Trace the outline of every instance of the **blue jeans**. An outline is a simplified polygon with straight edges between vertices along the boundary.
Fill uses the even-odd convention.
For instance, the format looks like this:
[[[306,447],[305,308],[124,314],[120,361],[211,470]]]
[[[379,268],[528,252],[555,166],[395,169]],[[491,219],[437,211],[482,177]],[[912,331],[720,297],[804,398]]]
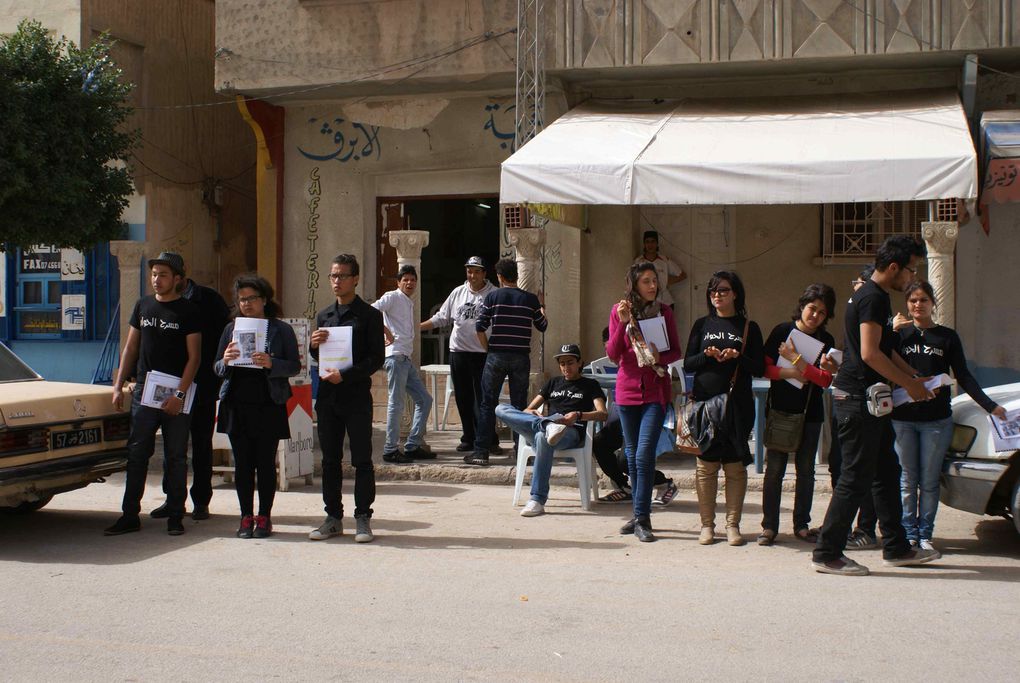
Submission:
[[[908,540],[931,539],[939,502],[939,480],[945,455],[951,442],[953,431],[953,418],[949,418],[928,422],[892,421],[896,436],[895,446],[902,470],[901,481],[901,490],[903,510],[903,524]]]
[[[487,454],[492,445],[491,441],[495,428],[495,410],[499,402],[499,396],[504,380],[509,378],[509,387],[511,406],[520,409],[526,408],[530,366],[530,356],[522,353],[490,351],[487,355],[482,377],[482,394],[475,439],[474,450],[476,454]]]
[[[410,395],[414,404],[414,413],[411,427],[406,444],[407,449],[417,448],[423,444],[427,421],[432,406],[433,400],[427,391],[418,371],[409,357],[402,354],[395,354],[385,359],[384,363],[388,380],[388,399],[385,443],[384,452],[389,453],[398,450],[400,438],[400,423],[404,407],[405,390]]]
[[[526,441],[535,450],[535,458],[531,483],[531,499],[543,504],[547,502],[549,490],[549,483],[553,461],[553,452],[580,447],[585,436],[576,428],[570,426],[554,446],[547,444],[542,418],[507,405],[498,405],[495,410],[495,415]]]
[[[665,415],[665,405],[655,403],[639,405],[617,405],[623,431],[624,443],[632,492],[633,512],[635,517],[648,517],[651,512],[651,496],[654,482],[656,450]]]
[[[132,393],[131,412],[131,428],[127,446],[128,452],[125,489],[121,511],[126,515],[135,516],[139,514],[147,476],[149,461],[154,452],[156,431],[161,429],[164,448],[164,480],[167,498],[166,505],[170,516],[179,518],[184,514],[187,495],[187,464],[188,444],[191,415],[183,413],[173,416],[160,409],[144,406],[140,403],[145,384],[139,382]]]

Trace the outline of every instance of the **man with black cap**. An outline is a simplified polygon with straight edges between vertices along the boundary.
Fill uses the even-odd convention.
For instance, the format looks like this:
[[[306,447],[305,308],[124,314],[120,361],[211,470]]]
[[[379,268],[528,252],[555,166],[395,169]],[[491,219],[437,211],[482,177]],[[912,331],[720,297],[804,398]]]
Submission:
[[[528,442],[536,450],[532,477],[531,498],[522,511],[520,516],[531,517],[543,514],[548,497],[553,455],[554,451],[576,448],[584,444],[587,421],[604,421],[607,416],[605,394],[596,380],[581,375],[581,353],[577,344],[565,344],[555,356],[562,376],[551,378],[524,411],[502,403],[495,410],[495,415]],[[540,408],[548,403],[548,417],[543,417]]]
[[[216,290],[199,284],[189,278],[184,279],[181,296],[197,306],[199,313],[199,325],[202,336],[200,365],[195,378],[196,394],[191,413],[190,431],[193,478],[190,492],[193,506],[192,515],[193,520],[203,520],[209,518],[209,505],[212,495],[212,440],[216,417],[216,406],[221,380],[212,369],[217,355],[219,338],[229,319],[230,310],[224,299]],[[169,513],[166,503],[149,512],[152,518],[166,518]],[[167,494],[167,481],[164,473],[163,490]]]
[[[184,411],[187,393],[193,382],[200,363],[201,347],[200,317],[197,307],[179,295],[185,278],[183,258],[176,253],[164,252],[148,262],[154,295],[144,297],[136,303],[113,387],[113,405],[119,409],[123,406],[123,385],[133,374],[137,380],[131,399],[132,424],[128,442],[127,475],[121,517],[103,532],[107,535],[118,535],[140,530],[139,513],[150,459],[154,450],[156,430],[161,429],[164,446],[167,501],[167,528],[170,535],[184,534],[182,521],[187,493],[187,449],[190,415]],[[140,404],[149,371],[157,371],[180,378],[173,394],[167,397],[159,409]]]
[[[481,399],[481,381],[486,358],[486,350],[476,335],[475,324],[486,295],[497,288],[486,277],[486,265],[480,256],[472,256],[465,262],[466,282],[452,291],[435,315],[420,324],[421,331],[453,325],[449,343],[450,357],[450,380],[453,384],[455,398],[462,425],[462,436],[456,450],[460,452],[473,452],[478,418],[478,410]],[[498,451],[498,439],[493,425],[489,440],[493,447],[492,453]]]
[[[655,268],[659,284],[659,298],[661,302],[673,308],[675,302],[668,288],[682,281],[688,277],[681,267],[673,261],[659,253],[659,241],[658,232],[654,230],[648,230],[643,233],[643,253],[635,259],[634,263],[651,262]]]

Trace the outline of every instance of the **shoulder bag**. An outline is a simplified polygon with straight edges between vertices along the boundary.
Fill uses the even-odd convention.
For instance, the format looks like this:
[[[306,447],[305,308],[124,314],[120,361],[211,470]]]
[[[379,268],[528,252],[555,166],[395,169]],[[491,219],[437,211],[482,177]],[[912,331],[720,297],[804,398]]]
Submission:
[[[786,453],[796,453],[799,449],[802,440],[807,411],[810,405],[811,395],[814,387],[813,383],[809,383],[806,403],[803,412],[793,413],[774,409],[771,404],[772,390],[769,391],[766,410],[765,432],[763,441],[766,449]]]

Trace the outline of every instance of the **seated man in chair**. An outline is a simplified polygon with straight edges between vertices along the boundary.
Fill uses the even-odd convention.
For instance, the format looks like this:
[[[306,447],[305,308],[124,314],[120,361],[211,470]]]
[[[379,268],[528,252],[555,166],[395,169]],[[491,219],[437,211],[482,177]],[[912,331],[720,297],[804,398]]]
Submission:
[[[496,408],[496,416],[522,437],[536,451],[531,486],[531,498],[520,514],[526,518],[543,514],[547,499],[554,451],[578,448],[584,446],[586,421],[604,421],[607,416],[605,395],[597,381],[581,375],[581,355],[578,345],[566,344],[555,356],[562,376],[551,378],[525,410],[519,410],[509,405],[501,404]],[[548,417],[543,417],[539,408],[548,403]]]

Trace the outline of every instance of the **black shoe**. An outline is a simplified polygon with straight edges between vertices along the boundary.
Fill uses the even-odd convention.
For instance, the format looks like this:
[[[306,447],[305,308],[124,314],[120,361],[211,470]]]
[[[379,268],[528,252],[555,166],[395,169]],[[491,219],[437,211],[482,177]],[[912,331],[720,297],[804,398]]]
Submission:
[[[652,531],[650,520],[648,517],[643,517],[635,520],[634,531],[634,535],[642,542],[653,542],[657,540]]]
[[[464,457],[466,463],[478,466],[489,466],[489,454],[483,451],[480,451]]]
[[[243,539],[250,539],[253,537],[254,525],[254,517],[251,515],[244,515],[241,519],[239,527],[236,533],[236,537]]]
[[[140,521],[138,515],[122,515],[114,524],[104,529],[104,535],[109,536],[121,535],[123,534],[140,531]]]
[[[496,443],[489,447],[489,454],[494,455],[501,455],[504,453],[504,449],[497,443]]]
[[[165,501],[163,504],[152,510],[149,514],[150,517],[156,519],[163,519],[169,517],[169,511],[167,507],[167,503]]]
[[[436,455],[427,444],[422,444],[421,446],[405,449],[405,456],[414,460],[422,460],[435,459]]]
[[[384,462],[399,464],[408,464],[413,463],[413,459],[398,450],[394,450],[396,451],[384,452],[383,457]]]
[[[474,450],[473,442],[467,442],[461,441],[458,445],[455,450],[458,452],[469,452]]]
[[[195,505],[193,511],[191,515],[192,519],[198,521],[205,520],[209,519],[210,515],[208,505]]]
[[[167,517],[167,533],[172,536],[178,536],[185,533],[185,529],[181,517]]]
[[[630,535],[634,533],[636,521],[636,517],[631,519],[621,527],[620,532],[621,535]]]

